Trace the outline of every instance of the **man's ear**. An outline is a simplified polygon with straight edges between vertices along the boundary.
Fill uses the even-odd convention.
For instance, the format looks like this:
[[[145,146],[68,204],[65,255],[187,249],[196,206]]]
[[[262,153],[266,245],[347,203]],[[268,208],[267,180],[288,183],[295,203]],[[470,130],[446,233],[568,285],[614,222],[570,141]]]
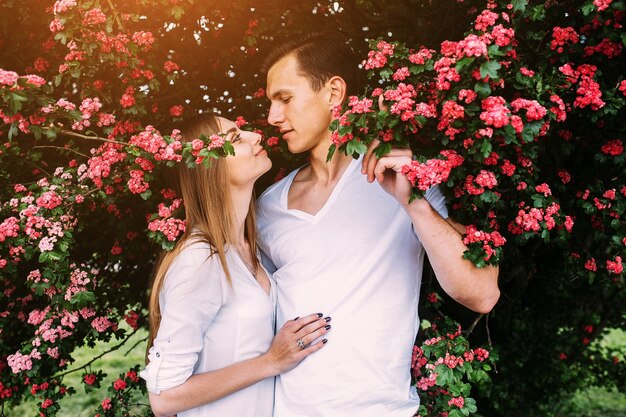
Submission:
[[[334,76],[327,81],[327,85],[330,93],[329,96],[329,106],[332,108],[342,104],[346,98],[346,93],[347,87],[346,83],[342,77],[338,76]]]

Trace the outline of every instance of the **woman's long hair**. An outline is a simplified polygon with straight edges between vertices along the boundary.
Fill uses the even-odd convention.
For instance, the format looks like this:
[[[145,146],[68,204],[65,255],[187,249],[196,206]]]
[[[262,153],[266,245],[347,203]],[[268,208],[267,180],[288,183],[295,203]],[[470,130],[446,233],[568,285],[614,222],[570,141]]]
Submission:
[[[187,167],[184,161],[178,165],[178,183],[185,210],[186,230],[173,249],[162,253],[156,265],[149,300],[149,342],[147,346],[147,352],[152,345],[160,324],[161,316],[159,297],[167,272],[174,260],[189,241],[191,239],[209,244],[212,250],[210,257],[217,254],[225,273],[228,282],[232,283],[225,255],[225,245],[235,243],[236,238],[235,211],[231,195],[228,170],[224,158],[211,159],[208,167],[201,164],[191,168]],[[214,115],[203,115],[188,124],[182,131],[182,140],[189,143],[203,134],[207,136],[220,132],[219,119]],[[258,268],[256,240],[255,207],[253,195],[245,221],[245,236],[249,243],[254,268]],[[205,279],[218,279],[208,275]],[[146,351],[146,363],[148,355]]]

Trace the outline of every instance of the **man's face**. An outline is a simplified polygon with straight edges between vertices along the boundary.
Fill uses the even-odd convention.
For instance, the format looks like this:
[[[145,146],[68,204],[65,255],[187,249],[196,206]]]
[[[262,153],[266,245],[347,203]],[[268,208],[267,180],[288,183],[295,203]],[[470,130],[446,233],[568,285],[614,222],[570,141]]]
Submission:
[[[328,128],[331,122],[331,96],[329,87],[325,85],[317,92],[312,89],[307,79],[300,74],[297,59],[292,55],[288,55],[275,63],[270,69],[267,76],[267,95],[271,102],[268,118],[268,122],[279,129],[283,138],[287,143],[289,151],[293,153],[300,153],[310,151],[317,147],[329,147],[330,132]]]

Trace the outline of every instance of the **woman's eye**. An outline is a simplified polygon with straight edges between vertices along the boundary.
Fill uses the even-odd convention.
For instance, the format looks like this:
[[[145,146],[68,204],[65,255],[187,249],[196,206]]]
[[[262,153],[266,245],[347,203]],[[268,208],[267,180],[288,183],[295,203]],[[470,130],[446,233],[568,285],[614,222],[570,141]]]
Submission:
[[[281,98],[281,101],[285,104],[289,103],[291,101],[291,97],[287,97],[285,98]]]
[[[235,143],[241,139],[241,135],[239,134],[235,134],[231,141],[231,143]]]

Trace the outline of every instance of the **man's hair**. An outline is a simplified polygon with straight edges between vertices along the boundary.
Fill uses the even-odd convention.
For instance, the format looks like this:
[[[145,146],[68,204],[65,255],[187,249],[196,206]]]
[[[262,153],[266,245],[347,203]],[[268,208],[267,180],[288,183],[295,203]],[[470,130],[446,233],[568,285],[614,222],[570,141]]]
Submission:
[[[314,91],[319,91],[328,80],[335,76],[340,76],[346,82],[348,95],[358,94],[362,87],[362,74],[358,67],[359,61],[357,57],[349,43],[349,39],[340,31],[324,31],[323,32],[309,33],[285,41],[276,45],[267,56],[262,67],[263,72],[267,73],[273,65],[283,58],[292,55],[296,58],[301,75],[305,77]]]

